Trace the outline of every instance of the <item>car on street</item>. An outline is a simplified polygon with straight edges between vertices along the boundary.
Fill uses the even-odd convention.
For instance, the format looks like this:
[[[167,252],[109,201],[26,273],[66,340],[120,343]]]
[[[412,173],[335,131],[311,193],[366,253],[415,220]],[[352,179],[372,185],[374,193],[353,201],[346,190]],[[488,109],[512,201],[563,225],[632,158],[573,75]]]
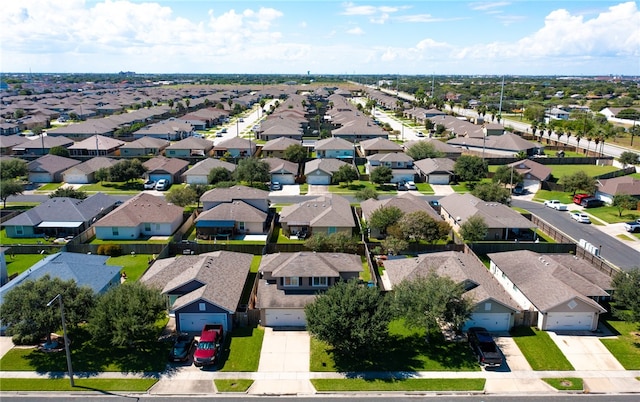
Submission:
[[[501,366],[503,360],[502,355],[491,335],[485,328],[479,327],[473,327],[468,329],[467,334],[468,340],[470,345],[477,357],[480,364],[484,366],[495,367]]]
[[[631,232],[635,233],[636,232],[640,232],[640,219],[635,220],[637,221],[626,222],[624,225],[624,227],[626,231],[631,233]]]
[[[143,187],[146,190],[150,190],[155,189],[156,183],[154,180],[148,180],[144,182]]]
[[[239,122],[242,122],[240,123],[244,122],[244,119],[243,118],[239,118]]]
[[[223,133],[223,134],[228,132],[228,129],[227,128],[223,128],[219,131],[222,133]]]
[[[591,223],[589,216],[587,214],[579,212],[576,212],[571,214],[571,218],[575,220],[580,223],[584,223],[588,224]]]
[[[424,133],[420,132],[422,131],[417,131],[416,134],[417,136],[422,138],[423,136],[424,138]]]
[[[166,179],[160,179],[156,184],[155,189],[158,191],[166,191],[170,186],[170,182]]]
[[[561,211],[567,211],[568,209],[566,205],[561,203],[559,200],[548,200],[544,202],[544,206]]]
[[[171,349],[169,356],[169,360],[175,362],[185,361],[189,360],[192,351],[195,345],[195,337],[186,333],[180,333],[177,337]]]

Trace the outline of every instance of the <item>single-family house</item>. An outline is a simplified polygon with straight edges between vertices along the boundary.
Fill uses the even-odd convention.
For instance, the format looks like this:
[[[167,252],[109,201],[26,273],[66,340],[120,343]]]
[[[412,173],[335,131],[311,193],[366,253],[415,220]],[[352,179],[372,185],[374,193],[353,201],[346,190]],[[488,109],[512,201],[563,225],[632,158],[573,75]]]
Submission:
[[[392,174],[391,183],[397,183],[409,181],[413,181],[415,177],[415,171],[413,167],[413,158],[402,152],[393,152],[391,153],[384,153],[374,154],[367,157],[367,162],[365,166],[365,169],[368,175],[375,169],[380,166],[385,166],[392,169]]]
[[[237,236],[241,236],[261,234],[266,234],[268,230],[268,213],[261,210],[248,203],[241,200],[234,200],[236,201],[221,203],[210,209],[205,210],[195,219],[196,234],[196,238],[210,240],[215,238],[226,239],[231,239]]]
[[[78,234],[89,228],[94,222],[113,210],[118,205],[118,200],[114,197],[101,193],[96,193],[82,200],[65,197],[57,197],[49,199],[3,223],[7,236],[11,238],[26,238],[50,236],[55,237],[65,237]]]
[[[178,158],[169,158],[162,156],[158,156],[144,162],[142,165],[148,169],[145,173],[145,178],[156,181],[163,179],[168,180],[171,184],[180,183],[182,182],[182,176],[188,169],[189,162]]]
[[[235,164],[217,159],[207,158],[200,161],[187,170],[186,172],[182,174],[182,181],[188,184],[209,184],[208,176],[212,169],[221,167],[232,173],[236,168]]]
[[[183,222],[183,208],[166,202],[163,197],[157,197],[147,193],[140,193],[122,204],[94,224],[97,239],[106,240],[133,240],[141,237],[162,236],[171,236]]]
[[[523,185],[528,189],[530,193],[534,193],[542,187],[542,183],[550,179],[551,175],[551,169],[547,166],[530,159],[526,159],[511,163],[508,166],[512,168],[523,176]]]
[[[470,217],[475,216],[479,217],[483,219],[488,228],[487,235],[484,240],[534,240],[536,236],[535,230],[537,226],[516,211],[510,208],[506,205],[495,202],[486,202],[468,193],[453,193],[440,199],[441,215],[452,227],[454,231],[459,233],[461,227]]]
[[[315,143],[314,148],[317,158],[324,158],[345,159],[352,160],[355,155],[355,147],[353,143],[344,139],[336,137],[332,137],[320,140]]]
[[[356,225],[353,212],[348,199],[338,195],[332,194],[328,194],[321,196],[295,204],[283,207],[280,213],[280,222],[284,233],[288,235],[295,235],[304,234],[305,237],[314,233],[332,234],[338,232],[344,232],[351,235]]]
[[[511,297],[526,311],[537,314],[537,319],[533,321],[540,330],[558,331],[575,330],[596,330],[598,326],[599,316],[607,311],[596,301],[607,300],[611,295],[612,289],[611,278],[586,261],[569,254],[541,254],[526,250],[519,250],[510,252],[492,253],[487,255],[490,260],[490,271]]]
[[[279,158],[274,157],[270,157],[263,160],[269,165],[269,172],[271,176],[271,183],[277,182],[283,185],[288,185],[295,184],[295,180],[298,174],[298,164]]]
[[[358,149],[361,156],[366,157],[376,154],[393,153],[402,152],[403,150],[401,145],[386,138],[376,138],[362,141],[358,145]]]
[[[515,324],[515,318],[522,308],[506,291],[475,255],[461,252],[447,251],[419,255],[412,258],[392,258],[384,261],[385,275],[388,279],[384,284],[388,284],[391,288],[385,290],[390,291],[397,285],[405,281],[411,281],[426,277],[433,272],[440,276],[447,277],[462,285],[465,291],[463,297],[469,298],[473,303],[473,310],[470,317],[463,325],[463,330],[473,327],[483,327],[490,331],[500,332],[510,330]]]
[[[542,145],[528,141],[521,137],[515,134],[508,132],[502,135],[498,135],[475,137],[458,137],[447,141],[447,144],[463,149],[461,150],[472,151],[478,153],[485,153],[486,155],[509,156],[514,156],[519,153],[523,152],[530,156],[538,154],[542,151]]]
[[[606,179],[598,179],[597,184],[596,197],[610,204],[613,202],[613,197],[617,194],[626,194],[640,200],[640,180],[637,179],[631,176],[621,176],[616,178]]]
[[[406,152],[413,146],[419,143],[427,143],[431,145],[435,151],[441,153],[443,157],[455,159],[462,155],[462,150],[437,139],[431,138],[426,139],[422,139],[417,141],[409,141],[404,143],[403,147]]]
[[[354,143],[367,140],[380,138],[381,139],[387,139],[389,133],[379,126],[375,124],[367,117],[355,115],[341,122],[339,127],[331,130],[331,135],[334,137],[342,138],[351,142]]]
[[[287,148],[292,145],[302,145],[300,140],[284,137],[280,137],[275,139],[270,140],[265,143],[261,151],[263,156],[268,157],[277,157],[281,158],[284,157],[284,153]]]
[[[26,139],[22,136],[22,142],[13,147],[13,153],[17,155],[24,155],[28,156],[33,155],[45,155],[49,154],[50,150],[55,147],[61,147],[68,148],[74,144],[74,141],[63,136],[59,136],[55,137],[46,135],[48,136],[41,136],[33,137],[30,139]]]
[[[313,185],[328,185],[332,183],[333,174],[338,171],[341,166],[348,165],[346,162],[336,159],[325,158],[321,159],[314,159],[305,163],[304,173],[308,184]]]
[[[79,141],[68,147],[71,156],[100,156],[115,155],[120,147],[125,144],[125,142],[117,139],[95,134],[95,136]]]
[[[160,289],[162,293],[168,297],[170,304],[169,312],[175,314],[176,328],[178,332],[199,333],[205,324],[220,324],[224,326],[225,331],[232,331],[235,315],[240,306],[242,294],[254,256],[249,254],[226,251],[216,251],[197,255],[187,255],[156,260],[140,279],[145,285]]]
[[[414,162],[414,167],[419,176],[426,182],[430,184],[442,185],[446,185],[453,181],[455,177],[454,169],[455,165],[455,161],[448,158],[428,158],[420,160]]]
[[[232,137],[215,145],[214,153],[216,157],[222,157],[228,154],[233,158],[242,158],[252,156],[256,150],[256,144],[251,140],[240,137]]]
[[[78,160],[50,154],[48,154],[28,163],[28,177],[30,182],[37,183],[44,183],[63,182],[63,172],[72,167],[80,163]]]
[[[224,203],[231,203],[235,201],[242,201],[264,212],[269,212],[269,192],[255,188],[239,185],[238,185],[227,188],[215,188],[206,192],[201,196],[200,201],[203,205],[203,212]]]
[[[170,145],[170,142],[166,139],[144,136],[133,141],[126,143],[120,147],[120,155],[125,157],[144,156],[152,155],[153,156],[159,155],[162,151]]]
[[[184,138],[187,138],[196,133],[194,128],[189,122],[175,120],[173,117],[169,119],[148,125],[138,130],[133,133],[134,138],[138,139],[144,137],[150,137],[174,141],[180,140]]]
[[[195,137],[189,137],[174,143],[165,149],[165,156],[170,157],[177,157],[210,156],[213,147],[213,143],[212,141]]]
[[[362,217],[365,221],[369,221],[372,213],[380,208],[395,207],[401,210],[404,214],[408,214],[419,211],[423,211],[437,221],[442,221],[442,217],[429,205],[427,201],[410,193],[404,193],[398,196],[379,200],[369,199],[361,202]],[[382,237],[379,231],[377,228],[370,228],[370,232],[369,235],[374,238]]]
[[[289,253],[266,254],[262,259],[259,268],[261,278],[258,284],[256,307],[260,309],[261,324],[268,327],[302,327],[306,326],[305,306],[315,300],[317,294],[326,290],[339,281],[346,281],[358,278],[363,269],[360,257],[352,254],[338,253],[295,252]]]
[[[14,135],[0,135],[0,155],[12,155],[16,152],[12,149],[16,146],[22,144],[26,140],[21,136],[16,134]]]
[[[84,184],[93,183],[96,181],[94,177],[96,172],[100,169],[108,169],[119,161],[105,157],[94,157],[72,167],[63,172],[63,182],[71,184]]]

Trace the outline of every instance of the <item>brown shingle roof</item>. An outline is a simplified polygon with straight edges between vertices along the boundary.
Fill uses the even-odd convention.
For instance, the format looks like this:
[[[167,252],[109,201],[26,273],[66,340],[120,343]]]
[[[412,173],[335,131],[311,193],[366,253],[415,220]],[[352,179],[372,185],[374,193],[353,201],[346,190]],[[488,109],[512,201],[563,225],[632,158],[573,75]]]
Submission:
[[[167,223],[174,222],[178,216],[182,216],[183,208],[178,206],[167,203],[162,197],[156,197],[146,193],[142,193],[138,195],[124,202],[124,203],[94,224],[97,227],[110,227],[114,226],[129,227],[136,226],[142,223]]]

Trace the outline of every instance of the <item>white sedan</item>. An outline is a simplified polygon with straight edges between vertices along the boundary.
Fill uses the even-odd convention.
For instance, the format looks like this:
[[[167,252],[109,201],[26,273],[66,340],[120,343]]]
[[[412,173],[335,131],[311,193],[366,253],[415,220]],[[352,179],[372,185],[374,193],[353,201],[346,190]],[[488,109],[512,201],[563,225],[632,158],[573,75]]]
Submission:
[[[571,218],[577,221],[577,222],[584,223],[588,224],[591,223],[589,216],[587,214],[578,212],[576,212],[571,214]]]

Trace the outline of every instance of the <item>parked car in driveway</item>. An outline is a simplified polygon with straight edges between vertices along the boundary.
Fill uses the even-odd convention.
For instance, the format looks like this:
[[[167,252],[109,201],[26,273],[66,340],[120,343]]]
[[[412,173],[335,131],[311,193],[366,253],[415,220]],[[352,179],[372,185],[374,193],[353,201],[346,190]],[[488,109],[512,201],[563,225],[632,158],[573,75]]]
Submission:
[[[581,205],[582,201],[587,198],[593,198],[593,195],[588,194],[584,193],[578,193],[573,196],[573,202],[577,205]]]
[[[473,327],[468,330],[467,334],[470,345],[474,351],[478,358],[478,362],[482,365],[486,366],[497,367],[501,366],[503,360],[502,355],[491,335],[485,328],[479,327]]]
[[[169,361],[187,361],[195,345],[195,338],[187,333],[180,333],[176,339],[172,348],[170,352]]]
[[[156,184],[155,189],[159,191],[165,191],[170,187],[170,183],[168,180],[164,179],[160,179]]]
[[[585,208],[592,208],[604,206],[604,201],[594,197],[589,197],[591,198],[586,198],[582,200],[580,205],[584,207]]]
[[[589,216],[586,214],[578,212],[576,212],[571,214],[571,218],[577,221],[577,222],[584,223],[588,224],[591,223]]]
[[[635,221],[628,222],[624,224],[624,227],[627,232],[640,232],[640,219],[638,219]]]
[[[559,200],[548,200],[544,202],[545,207],[546,206],[559,211],[567,211],[568,209],[566,205],[561,203]]]
[[[143,187],[146,191],[147,190],[155,189],[156,183],[154,180],[148,180],[144,182]]]

